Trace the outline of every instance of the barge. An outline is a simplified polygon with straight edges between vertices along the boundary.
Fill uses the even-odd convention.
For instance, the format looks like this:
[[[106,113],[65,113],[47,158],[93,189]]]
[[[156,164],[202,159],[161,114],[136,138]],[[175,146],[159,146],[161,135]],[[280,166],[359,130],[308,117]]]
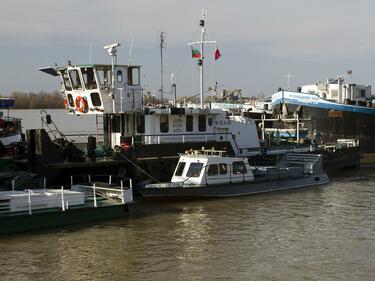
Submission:
[[[66,190],[63,186],[59,189],[53,188],[43,188],[23,190],[0,191],[0,235],[67,226],[69,225],[92,222],[125,216],[129,211],[129,207],[133,202],[133,189],[130,181],[127,188],[122,180],[119,187],[111,183],[106,184],[95,182],[79,183],[73,184]]]

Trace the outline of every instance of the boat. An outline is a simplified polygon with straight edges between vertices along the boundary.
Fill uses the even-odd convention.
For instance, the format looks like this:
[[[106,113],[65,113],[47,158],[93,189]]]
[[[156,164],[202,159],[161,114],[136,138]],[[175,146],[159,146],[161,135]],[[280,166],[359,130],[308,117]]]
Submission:
[[[0,191],[0,235],[52,228],[66,226],[75,224],[92,222],[125,216],[129,212],[129,207],[133,202],[133,191],[130,179],[129,186],[124,186],[127,181],[121,180],[119,186],[112,182],[113,178],[110,178],[108,183],[91,181],[85,182],[80,181],[74,182],[71,176],[72,183],[69,187],[53,188],[38,188],[22,190],[16,190]]]
[[[323,170],[323,162],[322,155],[316,154],[290,153],[285,154],[277,166],[251,166],[246,158],[226,156],[225,151],[208,150],[203,149],[196,151],[189,151],[180,155],[179,161],[172,178],[170,182],[149,184],[137,188],[137,192],[144,197],[162,197],[185,198],[208,197],[229,197],[301,188],[323,185],[329,183],[329,179],[327,175]]]
[[[319,142],[333,142],[339,139],[358,139],[361,153],[368,153],[375,152],[375,146],[373,145],[375,141],[375,106],[371,92],[371,86],[351,83],[345,83],[343,75],[334,79],[329,79],[324,83],[320,83],[298,87],[298,91],[281,90],[272,95],[272,105],[274,112],[274,116],[281,116],[284,118],[289,118],[297,116],[300,120],[304,120],[301,124],[301,128],[307,129],[314,138]]]
[[[125,65],[117,64],[117,51],[121,44],[115,43],[105,47],[112,59],[112,64],[79,64],[75,65],[69,62],[67,66],[49,67],[40,68],[39,70],[60,78],[65,106],[68,114],[79,116],[96,115],[100,129],[103,133],[104,146],[112,148],[115,152],[112,158],[118,161],[124,161],[118,167],[118,174],[126,175],[137,179],[139,175],[144,176],[144,171],[160,179],[169,179],[178,160],[178,153],[190,149],[198,149],[204,146],[228,151],[231,155],[250,157],[262,154],[257,131],[257,126],[253,119],[240,115],[232,115],[220,109],[214,109],[204,103],[203,70],[204,61],[208,59],[204,57],[202,46],[216,41],[205,41],[206,25],[206,19],[204,14],[199,23],[201,28],[200,42],[192,42],[188,45],[196,45],[200,50],[201,55],[197,62],[200,69],[200,104],[182,107],[177,104],[146,104],[147,94],[143,92],[140,65]],[[35,151],[35,147],[29,147],[29,151]],[[39,160],[34,163],[47,163]],[[33,143],[41,143],[37,140]]]
[[[9,116],[9,109],[14,106],[15,102],[15,98],[0,98],[0,156],[7,154],[12,154],[13,152],[12,150],[22,142],[22,132],[21,119],[12,117]],[[6,116],[3,111],[5,109],[7,112]]]

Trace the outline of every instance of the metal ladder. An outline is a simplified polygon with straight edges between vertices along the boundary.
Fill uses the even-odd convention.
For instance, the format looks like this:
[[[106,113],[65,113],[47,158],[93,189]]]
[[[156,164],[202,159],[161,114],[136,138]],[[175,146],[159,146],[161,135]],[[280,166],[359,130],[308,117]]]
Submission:
[[[42,129],[46,129],[47,134],[52,135],[55,141],[58,139],[64,139],[62,140],[68,141],[68,140],[65,135],[61,132],[51,118],[51,117],[45,110],[41,110],[40,113],[41,117]]]

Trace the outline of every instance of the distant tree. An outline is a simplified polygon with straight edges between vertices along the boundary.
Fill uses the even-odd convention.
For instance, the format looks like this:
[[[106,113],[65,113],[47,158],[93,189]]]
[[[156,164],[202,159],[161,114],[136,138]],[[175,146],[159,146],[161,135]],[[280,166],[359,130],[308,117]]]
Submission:
[[[31,92],[27,93],[18,91],[13,91],[10,96],[16,99],[14,108],[17,109],[59,109],[64,108],[63,96],[57,91],[50,93],[43,91],[36,93]]]

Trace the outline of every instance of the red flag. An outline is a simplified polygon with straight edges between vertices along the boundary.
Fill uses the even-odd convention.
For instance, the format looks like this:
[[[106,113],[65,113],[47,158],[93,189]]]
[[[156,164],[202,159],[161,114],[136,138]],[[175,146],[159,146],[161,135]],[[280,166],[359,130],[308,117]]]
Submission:
[[[221,56],[221,54],[218,48],[216,48],[215,53],[215,61],[219,59]]]
[[[192,50],[192,58],[201,58],[201,53],[199,52],[200,51],[194,48],[190,49]]]

